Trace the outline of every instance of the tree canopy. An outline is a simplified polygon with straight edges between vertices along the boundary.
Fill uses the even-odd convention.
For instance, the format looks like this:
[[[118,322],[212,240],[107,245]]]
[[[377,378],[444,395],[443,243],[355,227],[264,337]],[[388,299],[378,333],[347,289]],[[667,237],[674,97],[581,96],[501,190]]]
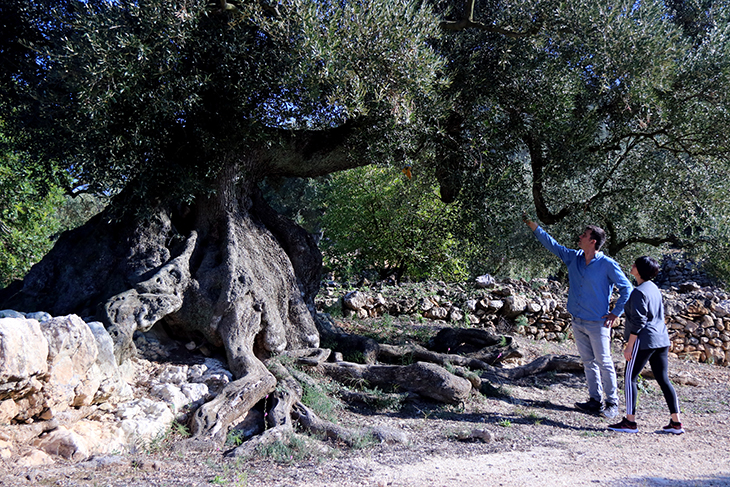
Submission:
[[[447,72],[452,81],[448,88],[452,123],[443,134],[459,156],[450,158],[453,177],[460,178],[464,216],[461,227],[471,239],[497,240],[494,262],[514,254],[519,226],[519,211],[528,210],[568,245],[577,230],[589,222],[605,227],[609,237],[605,250],[614,255],[637,244],[689,246],[710,239],[727,237],[727,179],[729,141],[728,91],[730,80],[726,2],[566,2],[535,1],[511,2],[509,6],[495,2],[469,1],[461,2],[434,2],[444,17],[448,32],[437,49],[448,59]]]
[[[134,181],[143,200],[166,198],[191,198],[209,189],[223,167],[234,162],[254,178],[264,175],[312,176],[371,162],[409,151],[409,131],[422,128],[424,112],[434,104],[434,88],[442,62],[426,41],[439,33],[429,11],[407,2],[315,2],[291,0],[271,7],[256,2],[150,1],[35,2],[4,0],[3,11],[12,11],[18,19],[17,42],[9,43],[21,54],[14,56],[14,76],[3,83],[4,110],[16,137],[43,160],[53,160],[72,175],[75,188],[99,192],[116,190]],[[332,150],[346,140],[350,149],[346,157]]]
[[[125,205],[138,209],[169,201],[188,202],[220,190],[217,180],[225,167],[256,181],[266,176],[315,176],[373,163],[411,164],[420,175],[438,179],[443,201],[459,200],[461,218],[454,230],[461,239],[491,247],[494,260],[475,252],[487,267],[531,249],[519,233],[519,212],[528,208],[563,241],[588,220],[608,229],[607,250],[613,255],[638,244],[686,246],[720,238],[728,234],[727,213],[728,55],[726,3],[683,0],[636,2],[565,2],[530,0],[509,3],[469,0],[315,2],[290,0],[276,3],[176,1],[29,2],[22,0],[2,0],[3,109],[11,139],[52,171],[68,174],[67,192],[116,192],[131,187]]]

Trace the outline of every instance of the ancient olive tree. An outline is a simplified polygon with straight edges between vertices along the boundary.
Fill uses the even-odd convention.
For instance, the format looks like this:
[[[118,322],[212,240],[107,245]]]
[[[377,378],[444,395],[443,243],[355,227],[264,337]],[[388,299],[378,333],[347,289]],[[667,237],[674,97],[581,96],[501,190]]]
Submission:
[[[3,0],[2,9],[17,27],[2,47],[13,46],[12,76],[2,77],[3,110],[16,145],[42,160],[53,161],[70,179],[68,192],[115,193],[111,206],[81,227],[62,235],[53,249],[23,280],[2,291],[2,306],[27,311],[42,310],[57,314],[73,313],[102,320],[113,337],[118,361],[131,355],[133,333],[163,322],[180,337],[203,339],[224,349],[237,382],[199,415],[197,430],[215,435],[227,426],[225,414],[239,415],[273,390],[277,380],[263,363],[275,353],[318,346],[319,334],[313,318],[313,298],[319,287],[321,260],[316,244],[305,231],[275,213],[262,198],[257,183],[266,176],[316,176],[408,155],[437,101],[433,99],[442,64],[428,43],[440,33],[430,10],[408,1],[325,2],[297,0],[279,2],[133,1],[43,1]]]

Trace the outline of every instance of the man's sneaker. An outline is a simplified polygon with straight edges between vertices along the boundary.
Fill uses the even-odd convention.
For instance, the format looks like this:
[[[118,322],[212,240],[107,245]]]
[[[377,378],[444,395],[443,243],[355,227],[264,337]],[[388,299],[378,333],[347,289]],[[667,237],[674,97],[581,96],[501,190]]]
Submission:
[[[662,432],[664,433],[677,434],[681,434],[685,432],[685,431],[682,426],[682,422],[675,422],[671,420],[670,419],[670,423],[662,428]]]
[[[613,419],[617,417],[619,413],[618,405],[611,403],[607,402],[604,408],[601,412],[601,415],[605,418],[609,419]]]
[[[603,410],[603,406],[601,402],[591,398],[587,402],[579,403],[575,403],[575,407],[578,409],[591,414],[599,414]]]
[[[623,418],[621,422],[616,424],[610,425],[608,427],[609,430],[620,432],[633,433],[638,433],[637,423],[632,422],[625,418]]]

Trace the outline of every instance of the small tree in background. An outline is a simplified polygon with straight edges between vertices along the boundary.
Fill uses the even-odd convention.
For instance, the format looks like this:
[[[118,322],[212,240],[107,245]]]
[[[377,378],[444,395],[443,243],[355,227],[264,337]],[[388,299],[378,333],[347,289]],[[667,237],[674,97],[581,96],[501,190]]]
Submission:
[[[45,192],[33,184],[31,171],[18,156],[0,153],[0,287],[4,287],[13,280],[22,278],[31,266],[42,258],[53,244],[53,237],[61,227],[61,223],[56,213],[57,209],[63,202],[63,196],[59,187],[50,187]]]
[[[429,277],[451,280],[461,280],[467,276],[465,264],[458,256],[458,245],[453,233],[453,226],[459,209],[458,204],[445,204],[440,198],[433,179],[417,174],[410,179],[393,167],[368,166],[333,175],[325,184],[321,197],[324,213],[322,218],[323,238],[320,244],[327,265],[343,277],[349,277],[364,270],[374,270],[381,280],[391,276],[398,280],[405,276],[417,279]]]

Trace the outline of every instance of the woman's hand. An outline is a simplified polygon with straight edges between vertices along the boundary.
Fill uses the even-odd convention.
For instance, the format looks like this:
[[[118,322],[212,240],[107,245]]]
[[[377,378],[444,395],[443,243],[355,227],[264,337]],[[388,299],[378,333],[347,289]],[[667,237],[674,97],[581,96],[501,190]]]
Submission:
[[[631,361],[633,348],[632,344],[628,343],[625,345],[624,352],[624,358],[628,361],[626,362]]]

